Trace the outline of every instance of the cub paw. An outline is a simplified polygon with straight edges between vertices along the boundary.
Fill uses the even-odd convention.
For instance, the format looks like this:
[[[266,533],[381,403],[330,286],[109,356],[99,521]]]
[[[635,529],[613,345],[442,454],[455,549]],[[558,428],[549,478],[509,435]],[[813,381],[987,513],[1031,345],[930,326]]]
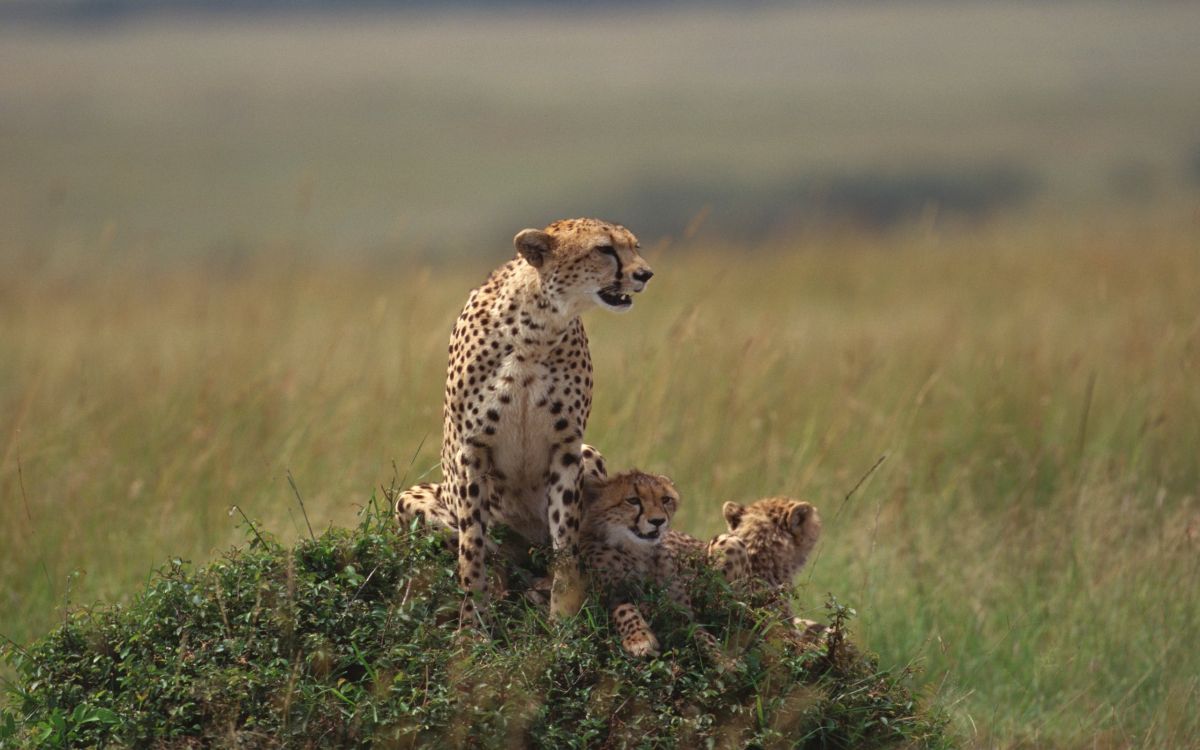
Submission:
[[[645,633],[637,633],[627,636],[622,639],[622,645],[626,652],[633,656],[640,658],[650,658],[660,656],[660,649],[659,644],[655,636],[651,633]]]

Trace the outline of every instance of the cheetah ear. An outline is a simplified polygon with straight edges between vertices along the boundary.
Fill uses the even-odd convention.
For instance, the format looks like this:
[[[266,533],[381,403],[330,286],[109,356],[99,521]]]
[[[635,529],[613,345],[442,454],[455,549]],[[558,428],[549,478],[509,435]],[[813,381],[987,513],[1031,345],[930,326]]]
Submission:
[[[788,519],[789,528],[794,531],[802,527],[809,516],[812,509],[811,505],[805,502],[798,502],[792,504],[789,510]]]
[[[552,251],[554,246],[554,237],[541,230],[529,228],[521,231],[514,237],[514,245],[521,256],[531,265],[535,268],[540,268]]]
[[[728,527],[730,531],[734,531],[739,525],[746,510],[743,506],[731,501],[724,503],[722,511]]]

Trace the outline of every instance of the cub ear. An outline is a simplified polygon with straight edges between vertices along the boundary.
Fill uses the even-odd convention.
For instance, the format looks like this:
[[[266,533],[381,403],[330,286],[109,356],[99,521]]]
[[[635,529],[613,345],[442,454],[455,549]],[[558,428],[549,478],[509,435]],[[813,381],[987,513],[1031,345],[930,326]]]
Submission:
[[[672,479],[665,475],[657,475],[657,479],[665,484],[669,489],[676,508],[678,508],[681,499],[680,494]]]
[[[723,503],[722,511],[729,530],[734,531],[739,525],[746,510],[743,506],[731,501]]]
[[[808,519],[814,508],[808,502],[796,502],[789,507],[788,522],[789,528],[794,531],[800,529]]]
[[[540,268],[553,250],[554,246],[554,237],[541,230],[529,228],[521,231],[515,236],[513,241],[517,251],[533,267]]]

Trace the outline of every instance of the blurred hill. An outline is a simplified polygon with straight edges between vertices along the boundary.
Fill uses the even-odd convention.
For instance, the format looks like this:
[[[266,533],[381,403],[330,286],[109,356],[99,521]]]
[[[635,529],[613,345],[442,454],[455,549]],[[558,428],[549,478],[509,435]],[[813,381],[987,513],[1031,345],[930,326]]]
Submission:
[[[487,247],[501,255],[515,230],[566,215],[597,214],[624,221],[648,241],[694,232],[752,240],[832,222],[879,229],[914,221],[979,221],[1012,210],[1103,211],[1114,205],[1194,201],[1199,150],[1200,6],[1193,4],[861,3],[788,6],[634,4],[574,5],[475,3],[433,8],[420,3],[284,4],[131,1],[8,3],[0,3],[0,203],[6,206],[1,253],[43,257],[134,249],[150,258],[202,253],[235,256],[265,245],[374,256]]]

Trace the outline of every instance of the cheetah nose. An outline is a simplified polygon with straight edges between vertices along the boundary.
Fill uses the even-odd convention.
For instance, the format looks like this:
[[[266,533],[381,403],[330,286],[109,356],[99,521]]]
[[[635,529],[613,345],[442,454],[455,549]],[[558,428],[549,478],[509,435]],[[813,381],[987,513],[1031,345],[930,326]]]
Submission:
[[[661,528],[662,525],[666,523],[666,518],[653,518],[648,521],[657,529]]]
[[[632,274],[632,278],[636,281],[646,283],[654,274],[652,270],[647,268],[636,271]]]

